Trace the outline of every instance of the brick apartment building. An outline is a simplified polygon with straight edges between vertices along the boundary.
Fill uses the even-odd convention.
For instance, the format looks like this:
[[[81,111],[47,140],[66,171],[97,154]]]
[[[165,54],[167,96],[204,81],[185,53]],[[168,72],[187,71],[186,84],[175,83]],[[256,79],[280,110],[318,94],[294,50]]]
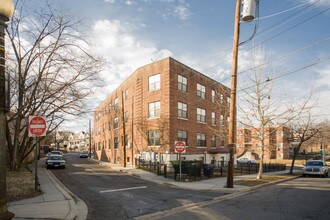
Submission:
[[[289,155],[291,150],[290,145],[290,129],[286,127],[282,126],[276,127],[268,127],[265,132],[265,147],[264,158],[265,160],[276,159],[289,159]],[[259,135],[260,129],[237,129],[237,157],[245,156],[254,158],[259,159],[262,153],[261,146],[260,133]]]
[[[229,114],[230,89],[212,79],[172,58],[168,57],[139,68],[131,75],[109,96],[95,109],[94,118],[94,146],[97,158],[108,162],[123,164],[125,158],[127,165],[134,165],[134,158],[140,158],[153,161],[168,162],[178,157],[174,149],[175,141],[186,141],[186,153],[181,156],[185,159],[199,159],[209,163],[212,159],[219,160],[227,160],[228,153],[226,148]],[[126,159],[124,155],[124,148],[126,152]]]

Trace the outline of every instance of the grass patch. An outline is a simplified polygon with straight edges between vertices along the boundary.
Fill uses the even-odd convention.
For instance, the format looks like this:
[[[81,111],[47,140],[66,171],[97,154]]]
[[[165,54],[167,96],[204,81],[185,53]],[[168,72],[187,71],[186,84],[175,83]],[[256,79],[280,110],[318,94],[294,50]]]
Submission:
[[[234,181],[234,184],[237,185],[250,186],[254,186],[267,183],[272,182],[289,178],[293,177],[293,175],[283,174],[284,175],[268,176],[263,176],[263,178],[262,179],[250,178],[247,179]]]
[[[7,171],[6,178],[7,192],[6,190],[7,196],[7,201],[10,202],[26,199],[35,197],[40,195],[43,193],[40,191],[36,191],[35,188],[35,183],[34,176],[31,171],[26,170],[24,171]]]

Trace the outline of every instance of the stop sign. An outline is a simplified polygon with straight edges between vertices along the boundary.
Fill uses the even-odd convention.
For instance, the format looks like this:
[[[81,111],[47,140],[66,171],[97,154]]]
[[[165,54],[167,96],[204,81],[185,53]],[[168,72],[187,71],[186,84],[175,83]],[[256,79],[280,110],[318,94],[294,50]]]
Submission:
[[[184,141],[176,141],[175,144],[175,152],[178,153],[185,153],[186,148],[185,144],[186,145]]]
[[[34,137],[34,136],[38,137],[40,136],[44,136],[46,135],[47,125],[46,118],[41,116],[29,116],[29,122],[28,127],[29,133],[29,137]]]

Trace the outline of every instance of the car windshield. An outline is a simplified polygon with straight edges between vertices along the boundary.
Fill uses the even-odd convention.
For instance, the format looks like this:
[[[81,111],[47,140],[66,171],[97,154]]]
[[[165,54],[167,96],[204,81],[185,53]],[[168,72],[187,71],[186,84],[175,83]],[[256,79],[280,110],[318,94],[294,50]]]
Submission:
[[[58,151],[52,151],[51,154],[61,155],[62,153]]]
[[[86,151],[84,151],[80,153],[84,154],[88,154],[88,152]]]
[[[53,156],[49,157],[49,160],[63,160],[63,157],[59,156]]]
[[[319,161],[311,161],[307,162],[306,166],[323,166],[323,162]]]

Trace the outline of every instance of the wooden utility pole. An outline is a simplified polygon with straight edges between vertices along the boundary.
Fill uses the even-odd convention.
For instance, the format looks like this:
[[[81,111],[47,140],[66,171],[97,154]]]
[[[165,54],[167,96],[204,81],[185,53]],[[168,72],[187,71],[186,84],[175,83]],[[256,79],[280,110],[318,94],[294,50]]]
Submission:
[[[231,85],[230,108],[230,115],[229,130],[228,145],[230,156],[228,164],[227,184],[226,187],[229,188],[233,188],[234,166],[234,155],[236,146],[235,141],[236,143],[236,98],[237,78],[237,74],[238,52],[239,40],[240,22],[240,18],[241,0],[237,0],[236,3],[235,21],[234,30],[233,50],[232,65]]]
[[[126,166],[126,143],[125,138],[126,134],[125,127],[125,118],[124,103],[124,93],[122,90],[122,119],[123,135],[123,150],[124,164],[123,162],[124,166],[125,168]]]

